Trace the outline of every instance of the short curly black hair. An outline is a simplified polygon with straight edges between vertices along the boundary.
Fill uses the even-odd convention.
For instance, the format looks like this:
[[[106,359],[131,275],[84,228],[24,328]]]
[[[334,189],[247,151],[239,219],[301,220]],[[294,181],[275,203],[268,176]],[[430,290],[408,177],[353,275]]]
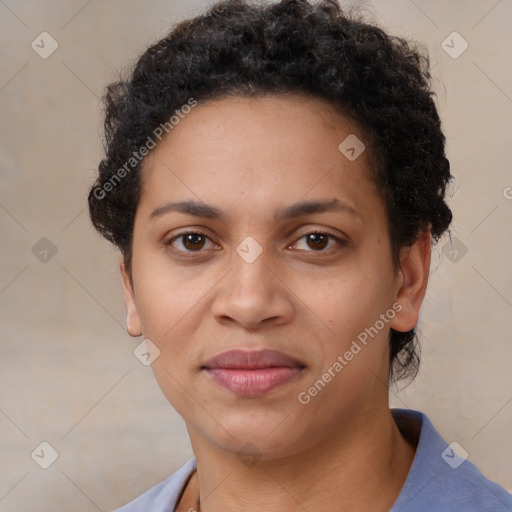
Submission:
[[[307,0],[283,0],[278,3],[255,4],[247,0],[228,0],[216,3],[208,12],[180,23],[165,37],[147,49],[137,62],[129,76],[109,85],[105,94],[105,158],[99,163],[99,176],[88,194],[90,216],[96,229],[121,250],[127,269],[131,273],[131,247],[135,215],[141,192],[141,154],[161,125],[169,126],[169,118],[192,101],[204,101],[229,96],[253,97],[269,94],[296,94],[328,100],[358,123],[372,155],[372,173],[386,205],[393,263],[399,265],[400,248],[412,245],[420,233],[429,230],[435,243],[448,228],[453,215],[445,202],[445,192],[451,178],[449,162],[445,155],[445,140],[431,90],[428,53],[416,43],[387,34],[353,10],[344,12],[336,0],[325,0],[315,4]],[[390,331],[390,382],[416,376],[419,365],[419,345],[415,329],[407,332]]]

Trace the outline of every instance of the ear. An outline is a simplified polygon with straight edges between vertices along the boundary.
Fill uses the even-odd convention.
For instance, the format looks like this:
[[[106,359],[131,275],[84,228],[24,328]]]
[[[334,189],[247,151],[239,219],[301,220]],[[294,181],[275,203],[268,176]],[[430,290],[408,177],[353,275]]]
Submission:
[[[396,331],[405,332],[414,328],[418,322],[420,309],[427,287],[431,256],[431,236],[430,231],[420,234],[417,241],[411,246],[402,248],[400,259],[400,269],[398,275],[398,288],[396,299],[402,307],[390,323],[390,327]]]
[[[137,337],[142,335],[142,326],[137,309],[132,282],[125,265],[123,256],[121,254],[120,263],[120,271],[122,279],[123,291],[125,306],[127,314],[127,331],[130,336]]]

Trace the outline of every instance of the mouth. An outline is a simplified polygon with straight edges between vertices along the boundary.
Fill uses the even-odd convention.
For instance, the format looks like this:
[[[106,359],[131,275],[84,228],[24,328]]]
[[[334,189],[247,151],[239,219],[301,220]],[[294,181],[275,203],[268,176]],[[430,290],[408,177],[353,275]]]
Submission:
[[[302,362],[282,351],[268,350],[252,351],[232,350],[219,354],[205,364],[202,368],[212,380],[223,388],[241,396],[260,396],[297,378],[302,374],[306,367]]]

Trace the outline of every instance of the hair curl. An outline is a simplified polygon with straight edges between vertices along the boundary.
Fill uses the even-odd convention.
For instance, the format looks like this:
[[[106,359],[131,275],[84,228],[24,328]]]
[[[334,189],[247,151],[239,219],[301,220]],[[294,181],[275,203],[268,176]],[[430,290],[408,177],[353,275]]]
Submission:
[[[127,269],[131,269],[131,246],[134,221],[141,190],[141,161],[123,176],[123,181],[110,187],[105,186],[145,143],[153,131],[191,98],[202,101],[233,95],[249,97],[270,94],[299,94],[326,99],[352,117],[361,127],[371,148],[373,175],[386,205],[393,263],[398,266],[400,247],[413,245],[420,233],[429,230],[435,243],[448,228],[453,215],[444,200],[446,188],[451,178],[449,162],[445,155],[445,140],[431,90],[428,53],[415,43],[388,34],[353,12],[344,12],[335,0],[325,0],[315,5],[307,0],[286,0],[265,5],[255,5],[243,0],[228,0],[216,3],[207,13],[180,23],[165,37],[147,49],[127,78],[108,85],[105,94],[105,158],[99,163],[99,174],[89,193],[89,209],[92,223],[99,232],[122,251]],[[390,331],[390,381],[416,376],[419,365],[419,343],[414,329],[407,332]]]

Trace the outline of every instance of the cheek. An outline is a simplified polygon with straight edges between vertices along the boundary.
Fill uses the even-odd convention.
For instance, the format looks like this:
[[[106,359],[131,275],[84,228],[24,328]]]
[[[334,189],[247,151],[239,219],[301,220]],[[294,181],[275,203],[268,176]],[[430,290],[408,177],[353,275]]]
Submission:
[[[328,327],[334,336],[338,335],[345,339],[356,336],[365,328],[371,325],[391,306],[392,294],[392,275],[388,270],[381,268],[374,262],[357,258],[357,261],[325,276],[320,276],[315,279],[302,279],[295,282],[294,289],[307,307],[306,311],[311,311],[311,319],[323,323],[324,327]]]
[[[148,337],[152,336],[164,345],[184,329],[190,322],[189,318],[197,315],[208,292],[212,288],[213,278],[206,273],[197,271],[193,276],[188,270],[184,270],[177,266],[172,267],[166,262],[158,261],[162,258],[141,258],[137,271],[137,275],[140,284],[137,290],[137,305],[143,327],[144,335]]]
[[[364,382],[370,382],[370,372],[380,373],[381,365],[387,362],[389,323],[392,319],[392,315],[386,314],[391,309],[393,301],[392,290],[392,274],[374,263],[365,265],[361,261],[359,269],[351,268],[350,272],[340,276],[335,280],[331,280],[323,288],[323,292],[309,293],[308,302],[314,310],[320,312],[323,322],[329,329],[322,329],[327,335],[323,340],[324,360],[319,370],[324,371],[332,367],[341,355],[343,370],[335,373],[343,378],[335,379],[335,389],[338,385],[352,387],[362,392],[365,387]]]
[[[321,344],[323,349],[322,360],[313,370],[305,388],[300,390],[313,397],[319,388],[318,398],[312,399],[308,410],[315,416],[326,418],[336,413],[331,412],[336,409],[340,411],[357,408],[358,404],[367,402],[375,390],[375,386],[386,385],[386,368],[388,357],[389,317],[388,323],[381,321],[381,315],[386,313],[391,307],[387,289],[374,286],[361,286],[361,282],[346,283],[346,286],[330,292],[330,300],[323,299],[323,310],[326,315],[326,322],[335,334],[329,333],[329,338],[323,338]]]

